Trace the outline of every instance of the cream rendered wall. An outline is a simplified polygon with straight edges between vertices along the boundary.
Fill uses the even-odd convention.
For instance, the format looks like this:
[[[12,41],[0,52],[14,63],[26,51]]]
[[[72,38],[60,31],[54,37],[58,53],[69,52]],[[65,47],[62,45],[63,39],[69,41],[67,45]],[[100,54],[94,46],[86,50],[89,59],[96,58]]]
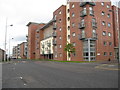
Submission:
[[[48,38],[44,40],[43,39],[40,43],[40,50],[41,48],[40,53],[41,55],[44,50],[44,54],[50,54],[47,52],[47,47],[49,51],[50,49],[51,51],[50,55],[51,54],[53,54],[53,37],[49,37],[51,38]],[[51,45],[49,48],[47,43],[50,43]],[[44,48],[42,48],[42,45],[44,45]]]
[[[70,39],[68,39],[68,35],[70,35],[70,30],[68,30],[68,26],[70,26],[70,19],[68,22],[68,17],[70,17],[70,11],[68,14],[68,9],[70,9],[70,5],[68,1],[66,11],[67,18],[66,16],[67,26],[67,42],[70,43]],[[67,53],[67,61],[68,61],[72,60],[68,57],[68,51]]]

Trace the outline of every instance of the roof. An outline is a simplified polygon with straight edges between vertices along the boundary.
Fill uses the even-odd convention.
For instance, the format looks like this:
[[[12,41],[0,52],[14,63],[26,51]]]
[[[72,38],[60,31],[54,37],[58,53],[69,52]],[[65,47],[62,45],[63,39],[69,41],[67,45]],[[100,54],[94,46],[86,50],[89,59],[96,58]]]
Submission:
[[[30,22],[25,26],[28,26],[32,24],[46,24],[44,23],[38,23],[34,22]]]
[[[53,19],[51,20],[47,23],[47,24],[43,26],[40,30],[44,30],[44,29],[49,27],[54,21]]]

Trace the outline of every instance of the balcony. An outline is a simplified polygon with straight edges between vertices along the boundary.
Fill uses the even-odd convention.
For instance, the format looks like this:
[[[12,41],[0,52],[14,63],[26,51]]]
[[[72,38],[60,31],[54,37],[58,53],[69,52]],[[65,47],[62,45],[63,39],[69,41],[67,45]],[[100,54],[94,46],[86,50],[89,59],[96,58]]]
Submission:
[[[44,55],[44,51],[42,51],[43,56]]]
[[[50,54],[51,54],[51,50],[47,50],[47,53]]]
[[[56,34],[58,33],[54,32],[52,33],[53,37],[56,37],[58,35]]]
[[[53,40],[53,45],[56,45],[57,43],[57,41],[55,40]]]
[[[44,45],[42,45],[42,48],[44,48]]]
[[[53,17],[53,22],[56,22],[57,18],[56,20],[56,16]]]
[[[81,29],[85,28],[85,23],[80,23],[79,25],[79,29]]]
[[[80,35],[79,36],[79,40],[84,40],[86,38],[85,35],[86,34],[82,34]]]
[[[92,38],[95,39],[97,39],[97,34],[95,33],[94,32]]]
[[[53,30],[56,30],[57,26],[55,23],[53,26]]]
[[[97,22],[92,22],[92,27],[97,28]]]
[[[82,10],[81,13],[80,17],[83,17],[87,15],[87,10]]]
[[[91,16],[94,16],[94,11],[92,10],[90,10],[89,13]]]
[[[51,43],[47,43],[47,46],[50,47],[51,47]]]
[[[93,6],[97,5],[93,2],[81,2],[80,5],[80,7],[83,7],[88,4]]]

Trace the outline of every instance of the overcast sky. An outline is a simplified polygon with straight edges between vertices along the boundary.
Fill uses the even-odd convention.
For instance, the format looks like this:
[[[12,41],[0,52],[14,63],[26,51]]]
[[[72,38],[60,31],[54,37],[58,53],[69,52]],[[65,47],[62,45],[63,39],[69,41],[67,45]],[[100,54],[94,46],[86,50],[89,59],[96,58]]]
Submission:
[[[4,49],[5,33],[6,17],[7,19],[7,26],[8,24],[7,29],[8,33],[7,34],[7,50],[9,45],[9,39],[10,41],[11,50],[12,52],[12,47],[17,45],[26,40],[26,39],[25,35],[26,36],[28,31],[26,30],[28,30],[26,26],[29,22],[46,23],[51,19],[52,19],[53,12],[60,6],[63,4],[64,5],[66,4],[66,0],[0,0],[0,48]],[[8,26],[10,25],[13,24],[13,26],[12,27]],[[114,0],[114,2],[118,1],[120,0]],[[14,38],[13,40],[11,39]]]

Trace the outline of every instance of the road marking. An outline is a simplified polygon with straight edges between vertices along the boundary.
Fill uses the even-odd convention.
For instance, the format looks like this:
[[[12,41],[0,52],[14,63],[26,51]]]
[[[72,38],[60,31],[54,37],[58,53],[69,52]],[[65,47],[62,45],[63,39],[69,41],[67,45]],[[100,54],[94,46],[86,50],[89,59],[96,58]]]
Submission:
[[[113,70],[117,71],[120,70],[119,68],[112,68],[102,67],[104,66],[108,66],[106,65],[110,66],[107,64],[104,64],[97,66],[94,68],[100,69],[109,70]],[[112,64],[112,66],[113,66],[113,65]],[[114,64],[114,66],[115,66],[115,65]]]

